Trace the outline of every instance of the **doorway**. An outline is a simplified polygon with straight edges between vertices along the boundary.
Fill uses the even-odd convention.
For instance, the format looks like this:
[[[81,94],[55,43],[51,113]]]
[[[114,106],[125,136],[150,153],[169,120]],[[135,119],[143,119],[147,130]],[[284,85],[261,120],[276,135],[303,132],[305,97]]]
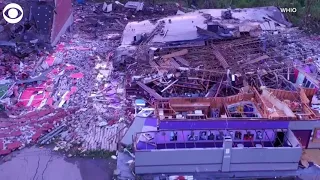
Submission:
[[[276,136],[277,137],[274,143],[274,146],[277,147],[282,147],[284,143],[283,139],[284,141],[284,136],[285,136],[284,132],[278,132],[277,131]]]
[[[303,148],[307,149],[310,139],[312,131],[313,130],[292,130],[292,131],[296,137],[297,139],[300,143],[302,147]]]

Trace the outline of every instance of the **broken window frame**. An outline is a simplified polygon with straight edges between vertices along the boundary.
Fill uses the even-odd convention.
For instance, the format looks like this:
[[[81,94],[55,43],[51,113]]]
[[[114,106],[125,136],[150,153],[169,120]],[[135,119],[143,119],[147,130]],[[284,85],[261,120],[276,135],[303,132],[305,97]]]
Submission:
[[[177,133],[179,132],[175,131],[171,131],[170,134],[170,140],[169,138],[170,142],[176,142],[178,140],[178,136]],[[174,138],[175,137],[175,139],[171,139]],[[172,134],[173,134],[173,135],[172,136]]]
[[[200,131],[199,134],[199,140],[202,141],[207,141],[208,139],[208,134],[206,130],[202,130],[204,131]],[[206,138],[204,139],[200,138],[202,137],[202,133],[205,133],[204,137]]]
[[[312,138],[312,142],[315,142],[320,143],[320,128],[315,128],[313,134]],[[318,133],[319,130],[319,136],[317,135]]]
[[[219,141],[223,141],[224,139],[224,132],[220,130],[220,132],[219,130],[217,136],[216,134],[216,139],[214,140]],[[219,140],[218,138],[219,136]]]
[[[256,135],[255,140],[262,141],[264,138],[264,132],[261,130],[256,130]],[[261,133],[261,138],[259,138],[258,133]]]
[[[188,141],[198,141],[198,138],[195,138],[198,136],[196,135],[194,130],[191,130],[189,134],[188,135]],[[191,135],[192,135],[192,136],[191,137]],[[191,140],[191,138],[192,138],[192,139]]]
[[[234,140],[243,140],[243,133],[241,131],[237,130],[236,130],[234,134]],[[240,133],[240,138],[239,138],[235,135],[237,134]]]
[[[210,129],[208,136],[207,135],[207,140],[211,141],[215,141],[216,139],[215,140],[216,136]],[[213,135],[213,139],[210,138],[209,140],[209,136],[210,136]]]
[[[243,136],[243,140],[246,141],[253,141],[255,139],[255,135],[252,133],[251,132],[251,131],[246,130],[246,132]],[[246,135],[252,135],[252,138],[248,139],[245,138]]]

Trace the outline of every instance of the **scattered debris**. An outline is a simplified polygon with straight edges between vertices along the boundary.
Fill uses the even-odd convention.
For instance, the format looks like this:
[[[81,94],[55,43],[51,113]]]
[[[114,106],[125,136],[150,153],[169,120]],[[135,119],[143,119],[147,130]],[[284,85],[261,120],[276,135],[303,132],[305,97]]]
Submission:
[[[70,158],[75,151],[85,154],[94,151],[116,151],[120,140],[130,126],[135,116],[143,117],[158,116],[155,112],[160,104],[168,108],[168,98],[197,97],[235,99],[240,101],[227,106],[225,114],[219,114],[218,108],[212,113],[212,117],[240,117],[248,116],[272,118],[278,116],[297,118],[305,116],[311,119],[319,114],[319,95],[309,89],[319,88],[318,78],[319,56],[319,43],[278,19],[271,18],[265,14],[249,17],[241,10],[197,10],[191,13],[186,9],[179,10],[175,5],[152,6],[139,2],[129,2],[125,4],[116,1],[112,3],[90,4],[74,7],[74,23],[70,30],[61,37],[61,42],[51,49],[46,42],[35,34],[32,28],[26,31],[25,26],[13,25],[14,33],[7,31],[7,25],[0,25],[0,32],[9,36],[0,37],[0,92],[1,110],[0,131],[0,155],[6,155],[31,143],[46,144],[53,142],[55,151],[66,151]],[[162,118],[182,118],[205,117],[202,111],[197,110],[188,113],[162,114]],[[270,101],[278,100],[283,104],[291,108],[290,112],[271,105]],[[13,42],[6,39],[12,35],[27,38],[20,42]],[[242,108],[256,104],[250,115],[240,112]],[[307,98],[313,97],[310,101],[312,106],[308,108],[306,99],[296,98],[305,93]],[[264,106],[266,111],[261,114],[254,111]],[[128,150],[123,150],[135,159],[135,155]],[[184,18],[188,12],[192,14],[191,18]],[[185,28],[173,28],[182,24]],[[128,164],[133,164],[135,160],[128,160]],[[288,97],[280,93],[295,95]],[[177,17],[163,18],[177,14]],[[251,99],[259,102],[252,103]],[[117,155],[111,158],[118,159]],[[305,81],[308,75],[309,81]]]
[[[143,10],[144,4],[143,2],[136,2],[131,1],[127,2],[124,6],[125,8],[129,8],[134,9],[137,11],[139,11]]]

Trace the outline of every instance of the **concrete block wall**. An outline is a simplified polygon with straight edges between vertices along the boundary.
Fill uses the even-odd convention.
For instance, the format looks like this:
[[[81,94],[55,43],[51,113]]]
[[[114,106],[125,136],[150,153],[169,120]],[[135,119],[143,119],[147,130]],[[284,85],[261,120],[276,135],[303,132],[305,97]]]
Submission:
[[[196,148],[192,149],[177,149],[163,150],[143,151],[139,151],[135,153],[136,158],[135,167],[135,172],[138,174],[161,173],[191,172],[216,172],[221,170],[223,152],[223,148],[209,149],[199,149]]]

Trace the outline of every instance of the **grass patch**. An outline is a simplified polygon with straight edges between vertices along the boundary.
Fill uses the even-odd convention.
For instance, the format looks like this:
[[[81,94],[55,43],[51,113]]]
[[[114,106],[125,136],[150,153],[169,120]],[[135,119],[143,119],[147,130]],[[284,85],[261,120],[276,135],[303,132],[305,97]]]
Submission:
[[[93,150],[95,151],[88,151],[84,152],[76,151],[72,153],[70,153],[74,156],[81,157],[98,158],[108,159],[109,158],[113,155],[117,154],[116,153],[115,151],[97,150]]]
[[[6,93],[9,88],[7,85],[0,85],[0,98]]]

